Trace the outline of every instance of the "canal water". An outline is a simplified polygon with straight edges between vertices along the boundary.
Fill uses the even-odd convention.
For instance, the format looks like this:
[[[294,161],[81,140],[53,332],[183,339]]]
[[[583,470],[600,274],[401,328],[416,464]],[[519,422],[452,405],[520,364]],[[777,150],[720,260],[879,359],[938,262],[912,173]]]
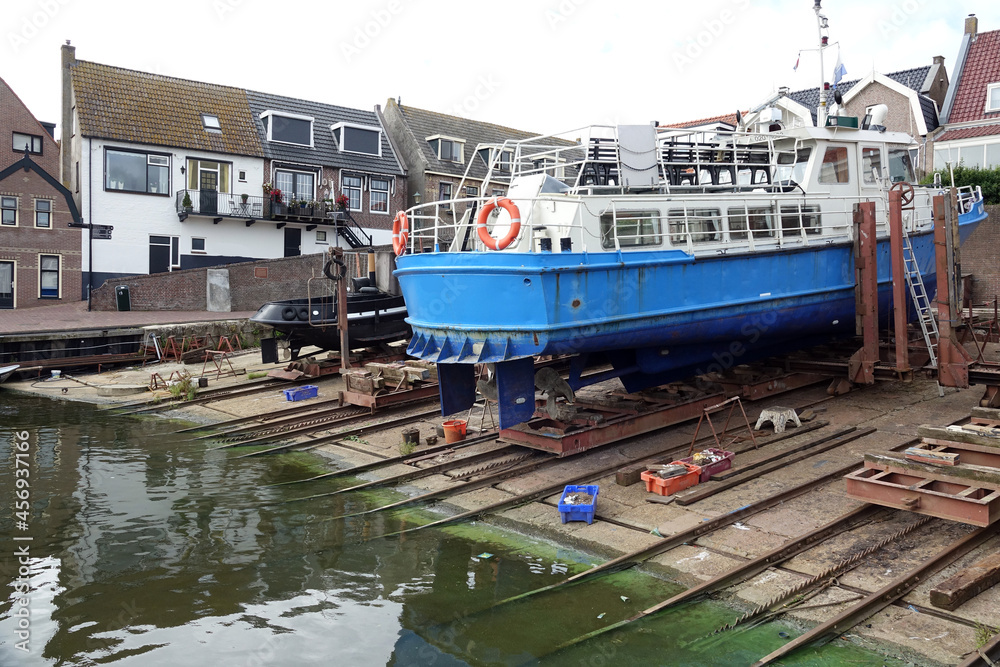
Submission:
[[[272,487],[330,469],[327,461],[307,453],[238,459],[235,450],[212,451],[213,443],[174,433],[186,424],[163,419],[113,416],[87,404],[2,393],[0,399],[0,539],[3,548],[0,575],[0,665],[143,665],[439,665],[748,665],[795,636],[795,629],[778,621],[734,633],[711,636],[712,631],[738,614],[713,601],[692,604],[558,651],[560,645],[631,615],[681,590],[676,584],[632,570],[494,608],[500,600],[556,582],[597,562],[583,554],[474,522],[387,539],[380,536],[432,518],[426,508],[337,521],[331,518],[400,497],[392,490],[289,503],[284,501],[349,485],[351,479]],[[802,651],[782,665],[896,664],[839,643]]]

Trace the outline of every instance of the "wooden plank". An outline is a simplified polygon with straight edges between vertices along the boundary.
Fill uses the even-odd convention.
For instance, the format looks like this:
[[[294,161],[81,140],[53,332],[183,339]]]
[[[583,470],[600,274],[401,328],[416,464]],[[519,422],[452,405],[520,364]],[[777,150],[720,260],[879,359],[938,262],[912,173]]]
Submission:
[[[936,607],[950,611],[954,611],[965,602],[1000,582],[1000,554],[994,553],[976,562],[940,584],[930,591],[930,603]]]
[[[959,461],[959,453],[953,452],[936,451],[922,448],[918,446],[906,449],[904,455],[907,459],[933,465],[950,466],[956,465]]]
[[[865,467],[917,475],[929,479],[967,485],[978,485],[982,488],[986,488],[995,490],[1000,489],[1000,468],[958,463],[954,466],[950,466],[945,469],[939,466],[909,460],[904,457],[894,456],[887,454],[865,453]]]
[[[993,421],[1000,424],[1000,409],[980,407],[973,407],[970,414],[974,418]]]
[[[962,430],[952,430],[944,428],[926,425],[922,425],[918,427],[918,435],[924,438],[945,441],[967,443],[987,447],[1000,448],[1000,437],[992,437],[966,431]]]
[[[857,427],[849,427],[818,439],[809,441],[782,451],[751,464],[741,466],[737,469],[732,469],[712,475],[711,480],[716,481],[722,481],[753,469],[758,468],[770,462],[814,446],[830,439],[853,431]],[[769,445],[781,439],[801,435],[828,425],[829,421],[815,421],[809,424],[792,429],[788,429],[784,432],[766,441],[761,440],[762,446]]]
[[[641,481],[641,473],[647,469],[647,463],[635,464],[623,467],[616,472],[616,484],[620,486],[630,486]],[[669,457],[653,461],[652,463],[669,463]]]

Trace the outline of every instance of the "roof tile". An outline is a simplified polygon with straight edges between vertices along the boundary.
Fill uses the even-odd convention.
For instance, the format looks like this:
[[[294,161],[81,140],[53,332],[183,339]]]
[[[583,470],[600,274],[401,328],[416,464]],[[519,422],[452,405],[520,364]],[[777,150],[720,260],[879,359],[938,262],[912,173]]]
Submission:
[[[979,33],[969,47],[953,105],[948,119],[949,123],[959,123],[1000,117],[1000,112],[985,113],[987,86],[991,83],[1000,83],[1000,30]]]

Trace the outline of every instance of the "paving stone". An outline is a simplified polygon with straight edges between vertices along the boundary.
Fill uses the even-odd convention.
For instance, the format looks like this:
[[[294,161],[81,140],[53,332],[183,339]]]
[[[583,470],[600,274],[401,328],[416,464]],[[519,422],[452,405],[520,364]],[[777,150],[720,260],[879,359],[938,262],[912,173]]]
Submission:
[[[662,554],[653,557],[649,561],[667,570],[677,572],[674,578],[677,582],[690,587],[699,584],[712,578],[730,571],[746,561],[712,551],[696,545],[681,545]]]

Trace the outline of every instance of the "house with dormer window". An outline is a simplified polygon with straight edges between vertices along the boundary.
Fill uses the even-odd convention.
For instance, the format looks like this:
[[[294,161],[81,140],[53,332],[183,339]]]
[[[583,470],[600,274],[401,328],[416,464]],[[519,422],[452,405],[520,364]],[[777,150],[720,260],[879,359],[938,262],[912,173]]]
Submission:
[[[389,99],[381,116],[407,170],[409,197],[408,206],[435,201],[501,195],[506,193],[514,157],[513,152],[500,148],[507,140],[523,140],[539,135],[498,125],[401,105],[397,100]],[[451,220],[464,213],[466,206],[460,203],[456,212],[443,205],[441,215]],[[551,165],[532,165],[539,168],[551,169],[551,175],[562,178],[562,168],[554,160]],[[544,141],[556,145],[571,145],[564,141],[549,139]],[[495,168],[489,173],[491,162]]]
[[[347,247],[387,244],[391,238],[391,214],[406,198],[405,175],[376,113],[76,60],[74,46],[63,45],[63,143],[62,178],[89,223],[113,227],[109,238],[91,240],[86,232],[82,242],[85,290],[96,288],[110,278],[324,252],[332,245]],[[335,203],[343,194],[344,206]]]
[[[981,33],[978,30],[978,20],[974,15],[965,18],[965,28],[953,77],[942,111],[942,129],[934,138],[934,169],[945,169],[950,165],[989,169],[1000,167],[1000,29]]]

